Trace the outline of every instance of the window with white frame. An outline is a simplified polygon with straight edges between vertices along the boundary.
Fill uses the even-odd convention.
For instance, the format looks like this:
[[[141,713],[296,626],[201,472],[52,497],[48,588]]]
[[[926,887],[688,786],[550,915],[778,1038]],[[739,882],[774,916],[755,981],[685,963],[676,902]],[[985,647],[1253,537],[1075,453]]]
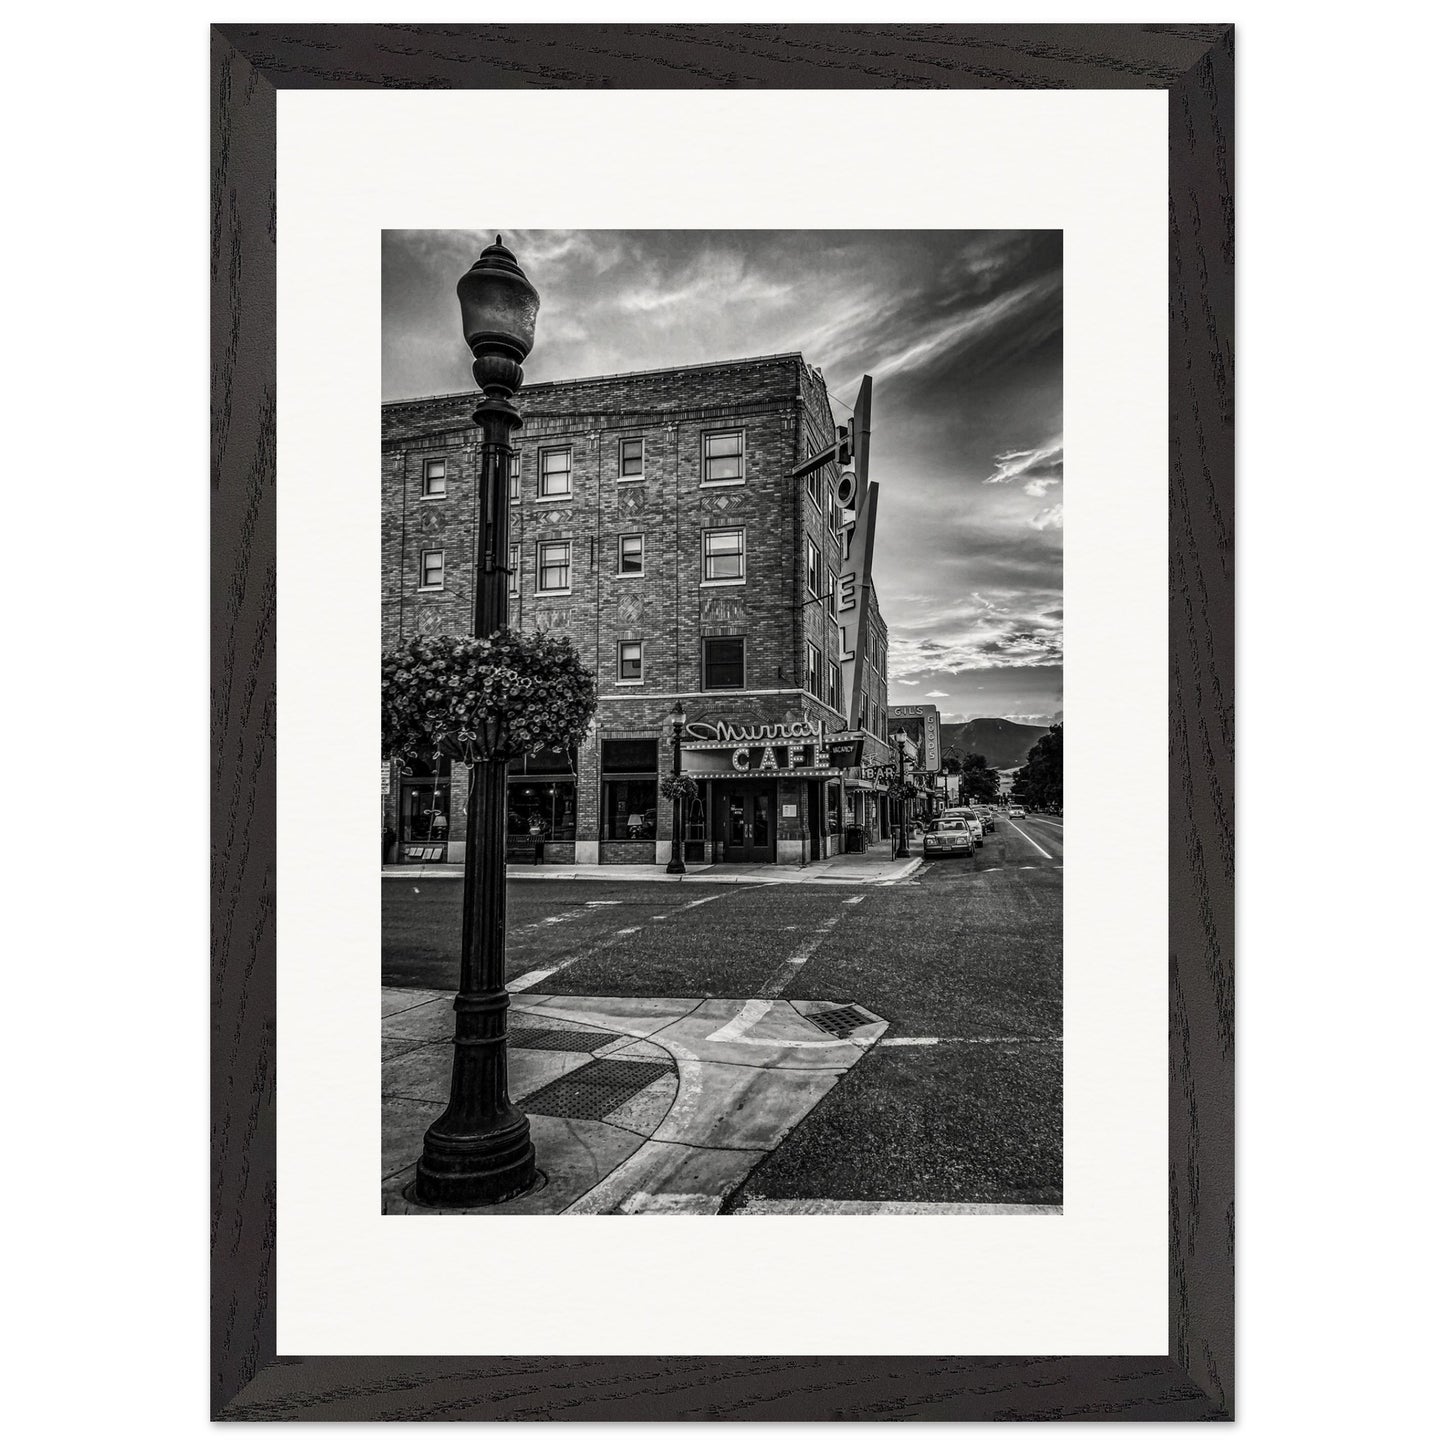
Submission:
[[[419,589],[441,589],[444,584],[444,550],[424,550],[420,553],[419,582]]]
[[[519,595],[520,589],[520,544],[510,544],[508,551],[508,593],[513,596]]]
[[[741,528],[708,529],[704,533],[703,578],[704,582],[742,582],[745,578],[745,529]]]
[[[641,683],[643,679],[643,642],[639,640],[618,642],[618,682],[623,683]]]
[[[807,572],[807,582],[808,592],[811,597],[819,597],[822,593],[821,556],[818,545],[809,537],[806,542]]]
[[[829,680],[828,702],[836,711],[843,712],[842,701],[841,670],[838,663],[830,662],[828,666]]]
[[[619,441],[618,468],[618,478],[622,481],[640,481],[644,478],[645,443],[643,438],[624,438]]]
[[[836,571],[830,567],[827,571],[826,609],[829,617],[837,617],[838,587],[838,577]]]
[[[571,582],[571,543],[566,541],[539,542],[537,546],[537,593],[553,593],[569,591]]]
[[[806,647],[806,662],[807,666],[806,685],[808,691],[815,696],[821,696],[821,655],[819,650],[813,643],[808,643]]]
[[[509,460],[508,474],[509,478],[509,503],[520,503],[521,479],[521,453],[513,452]]]
[[[447,464],[445,459],[426,459],[423,465],[423,474],[422,495],[424,499],[445,497],[447,493]]]
[[[619,537],[618,556],[618,576],[641,576],[644,571],[644,534],[624,534]]]
[[[744,432],[734,431],[706,433],[703,437],[702,480],[703,485],[737,483],[744,480]]]
[[[539,498],[553,498],[570,496],[572,489],[572,449],[568,447],[544,449],[540,452],[538,494]]]

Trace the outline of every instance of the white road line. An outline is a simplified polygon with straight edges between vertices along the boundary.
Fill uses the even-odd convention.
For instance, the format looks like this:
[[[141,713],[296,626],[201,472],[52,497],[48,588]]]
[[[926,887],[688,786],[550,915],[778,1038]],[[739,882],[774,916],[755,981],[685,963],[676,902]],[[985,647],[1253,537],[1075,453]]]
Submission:
[[[1039,825],[1057,829],[1061,834],[1063,830],[1063,825],[1040,818],[1035,818],[1030,820]]]
[[[528,990],[576,960],[566,959],[554,965],[534,970],[512,980],[506,984],[509,993],[516,993]]]
[[[723,1191],[716,1194],[698,1193],[653,1193],[646,1191],[636,1191],[617,1208],[618,1214],[663,1214],[680,1215],[717,1214],[722,1204]]]
[[[555,964],[533,970],[510,981],[507,985],[509,992],[522,992],[534,987],[547,978],[565,968],[593,955],[610,945],[605,939],[580,953],[564,958]],[[673,910],[669,914],[655,915],[655,921],[698,907],[728,895],[718,894],[698,899]],[[618,935],[634,934],[641,931],[640,926],[616,931]],[[541,925],[533,924],[518,930],[519,934]],[[581,917],[586,915],[582,909],[566,917]]]
[[[812,954],[827,935],[844,916],[840,913],[820,926],[813,934],[811,940],[799,954],[789,958],[774,973],[759,991],[761,998],[777,998],[807,962]]]
[[[1062,1205],[1021,1204],[980,1202],[970,1203],[810,1199],[772,1199],[750,1198],[736,1213],[740,1215],[877,1215],[890,1216],[914,1214],[957,1215],[1063,1215]]]
[[[623,928],[616,931],[616,936],[627,936],[635,934],[641,931],[640,926],[632,926],[634,927]]]
[[[863,901],[863,896],[861,895],[844,900],[846,905],[854,905]]]
[[[884,1036],[878,1040],[878,1047],[929,1047],[944,1044],[975,1045],[1061,1042],[1061,1036],[977,1036],[973,1037],[953,1036]]]
[[[1044,856],[1052,860],[1053,855],[1047,852],[1040,844],[1010,821],[1009,826],[1029,843],[1033,847]]]

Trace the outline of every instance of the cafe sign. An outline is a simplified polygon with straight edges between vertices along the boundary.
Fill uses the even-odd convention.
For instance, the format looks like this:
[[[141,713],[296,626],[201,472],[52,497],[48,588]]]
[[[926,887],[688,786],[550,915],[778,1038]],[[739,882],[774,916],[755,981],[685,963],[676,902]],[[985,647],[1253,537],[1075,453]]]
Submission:
[[[862,743],[846,737],[827,737],[821,720],[766,723],[696,722],[686,725],[687,741],[682,745],[691,757],[688,771],[702,774],[731,771],[737,773],[810,773],[847,766]]]
[[[719,743],[748,743],[775,740],[821,740],[823,733],[823,723],[802,721],[738,725],[724,721],[715,723],[695,722],[687,724],[686,732],[690,739]]]

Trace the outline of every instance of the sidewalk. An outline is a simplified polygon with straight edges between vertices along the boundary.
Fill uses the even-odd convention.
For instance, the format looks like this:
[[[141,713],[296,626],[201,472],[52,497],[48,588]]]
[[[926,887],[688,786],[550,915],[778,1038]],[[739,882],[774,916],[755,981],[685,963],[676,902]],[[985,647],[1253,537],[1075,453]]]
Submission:
[[[686,874],[668,875],[665,865],[508,864],[508,880],[585,880],[597,882],[648,881],[702,882],[709,884],[834,884],[848,886],[897,883],[911,876],[924,860],[916,853],[907,859],[893,859],[890,844],[884,841],[861,854],[843,854],[808,864],[688,864]],[[383,864],[383,876],[414,878],[461,878],[464,872],[462,864]]]
[[[525,1195],[499,1205],[447,1212],[483,1214],[718,1214],[726,1200],[877,1041],[889,1024],[866,1009],[828,1002],[773,999],[592,998],[523,994],[512,998],[508,1055],[511,1098],[529,1115],[539,1174],[537,1185]],[[382,1207],[385,1214],[432,1213],[409,1194],[424,1134],[447,1100],[454,1021],[451,994],[384,987],[382,1005],[383,1072]]]

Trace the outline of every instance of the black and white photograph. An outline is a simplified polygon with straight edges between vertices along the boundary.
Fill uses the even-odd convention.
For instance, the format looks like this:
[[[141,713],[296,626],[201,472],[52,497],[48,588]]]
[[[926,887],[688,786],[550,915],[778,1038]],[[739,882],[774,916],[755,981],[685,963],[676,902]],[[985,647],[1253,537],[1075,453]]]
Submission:
[[[526,231],[491,227],[381,233],[381,1177],[383,1213],[760,1215],[1055,1214],[1063,1211],[1063,233],[1059,231]]]

